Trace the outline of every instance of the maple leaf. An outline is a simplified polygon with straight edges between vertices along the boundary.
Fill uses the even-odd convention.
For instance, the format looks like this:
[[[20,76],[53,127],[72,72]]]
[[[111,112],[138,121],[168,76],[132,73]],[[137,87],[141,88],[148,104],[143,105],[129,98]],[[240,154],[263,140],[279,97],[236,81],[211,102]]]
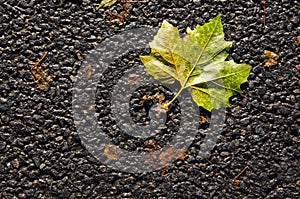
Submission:
[[[209,111],[223,107],[230,107],[229,98],[234,95],[242,92],[239,86],[247,80],[252,66],[245,64],[237,64],[233,61],[225,61],[233,42],[224,41],[223,27],[220,14],[203,26],[197,25],[194,30],[187,28],[187,34],[181,39],[177,28],[166,21],[163,21],[162,25],[154,39],[150,44],[151,52],[148,56],[139,57],[145,66],[145,70],[156,79],[164,83],[171,84],[176,80],[180,83],[181,88],[171,101],[163,105],[163,108],[168,109],[169,105],[177,98],[184,89],[189,89],[192,97],[196,103]]]

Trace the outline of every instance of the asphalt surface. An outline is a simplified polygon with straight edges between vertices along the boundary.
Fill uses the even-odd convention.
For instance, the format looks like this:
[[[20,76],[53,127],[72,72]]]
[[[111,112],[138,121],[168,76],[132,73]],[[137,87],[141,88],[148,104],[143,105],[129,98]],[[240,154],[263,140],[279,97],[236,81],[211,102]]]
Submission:
[[[0,0],[0,112],[0,198],[300,198],[300,176],[299,172],[300,156],[299,118],[300,114],[299,59],[300,46],[296,41],[300,35],[299,22],[300,1],[290,0],[266,1],[266,23],[264,27],[264,1],[216,1],[166,0],[139,2],[130,6],[128,15],[118,3],[110,8],[95,10],[101,1],[54,1],[1,1]],[[206,158],[200,158],[194,154],[201,153],[202,142],[210,133],[208,124],[199,123],[194,140],[183,159],[175,161],[167,167],[148,172],[139,173],[126,172],[110,167],[95,157],[76,128],[77,121],[74,117],[72,107],[72,96],[77,75],[91,51],[101,45],[105,40],[130,29],[145,27],[159,27],[164,18],[177,27],[183,35],[186,28],[207,22],[219,13],[221,14],[224,27],[225,39],[234,42],[228,59],[240,63],[247,63],[253,67],[247,83],[242,86],[243,94],[231,98],[231,107],[226,109],[226,119],[222,126],[221,135]],[[102,126],[113,145],[120,149],[129,151],[142,150],[152,150],[166,145],[176,133],[178,126],[177,121],[182,121],[184,105],[172,110],[173,119],[167,118],[168,127],[157,136],[151,136],[158,143],[150,144],[125,134],[116,124],[109,108],[112,88],[126,71],[141,63],[138,55],[150,53],[148,48],[131,52],[115,60],[98,83],[95,110],[98,114],[98,124]],[[143,105],[139,100],[144,94],[153,96],[158,92],[166,93],[166,98],[175,95],[160,85],[140,87],[130,98],[131,114],[135,122],[149,122],[148,115],[143,112]],[[36,74],[39,89],[30,71],[30,63],[36,63],[42,56],[45,51],[49,52],[41,65],[45,74],[40,71]],[[264,67],[264,50],[269,50],[279,55],[278,63],[271,67]],[[200,109],[201,115],[211,120],[211,114]],[[86,68],[86,80],[91,75],[90,68]],[[115,154],[106,151],[106,155],[113,159]],[[149,101],[147,107],[152,105],[156,102]],[[245,167],[244,172],[233,181]],[[122,15],[126,15],[123,21]]]

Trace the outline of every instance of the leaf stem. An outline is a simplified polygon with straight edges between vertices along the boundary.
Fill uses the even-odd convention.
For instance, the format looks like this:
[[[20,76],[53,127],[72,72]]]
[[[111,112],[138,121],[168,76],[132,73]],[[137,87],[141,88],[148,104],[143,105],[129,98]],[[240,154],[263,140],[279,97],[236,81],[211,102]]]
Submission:
[[[186,87],[181,87],[179,91],[177,93],[173,98],[172,100],[167,103],[162,105],[162,108],[165,108],[163,109],[168,110],[168,108],[178,97],[185,88]]]

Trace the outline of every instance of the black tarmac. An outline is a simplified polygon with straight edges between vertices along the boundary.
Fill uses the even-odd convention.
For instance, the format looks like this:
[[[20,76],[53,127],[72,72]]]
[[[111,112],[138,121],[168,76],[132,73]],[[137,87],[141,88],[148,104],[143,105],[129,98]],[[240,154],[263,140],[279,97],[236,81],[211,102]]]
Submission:
[[[118,4],[108,8],[96,10],[100,1],[52,0],[47,1],[37,0],[0,0],[0,171],[0,198],[192,198],[300,198],[300,135],[299,131],[300,117],[300,98],[299,73],[300,45],[296,38],[300,36],[299,21],[300,2],[296,0],[266,1],[266,12],[264,13],[264,1],[258,0],[243,1],[239,0],[149,0],[136,2],[129,7],[129,14]],[[178,28],[182,34],[190,27],[207,22],[219,13],[221,14],[226,40],[234,42],[228,59],[240,63],[247,63],[253,67],[247,83],[242,86],[244,93],[231,98],[231,107],[226,109],[226,118],[221,135],[207,158],[201,159],[192,155],[201,152],[201,139],[205,138],[210,126],[203,124],[199,125],[197,135],[185,158],[174,162],[168,167],[150,172],[138,173],[128,173],[110,168],[94,157],[82,142],[75,126],[72,110],[72,92],[77,73],[88,54],[107,39],[124,31],[141,27],[159,27],[164,18]],[[99,113],[99,121],[114,145],[129,151],[145,149],[148,142],[124,135],[110,116],[110,101],[112,87],[124,72],[137,64],[141,65],[139,55],[149,53],[149,48],[132,52],[115,61],[98,84],[98,94],[95,111]],[[155,91],[164,92],[171,97],[172,93],[157,85],[142,87],[140,91],[132,94],[130,114],[136,122],[150,122],[144,112],[139,100],[144,94],[155,95]],[[43,91],[39,89],[30,72],[30,64],[38,61],[45,51],[49,52],[41,65],[53,79]],[[166,130],[156,137],[157,141],[152,147],[164,147],[176,132],[176,121],[181,121],[180,108],[176,107],[172,113],[175,119],[166,121],[170,124]],[[264,50],[269,50],[279,55],[278,63],[271,67],[264,67]],[[200,109],[201,114],[210,120],[210,114]],[[234,179],[245,167],[246,169],[241,175]],[[87,79],[90,74],[87,67]],[[264,26],[264,14],[266,18]]]

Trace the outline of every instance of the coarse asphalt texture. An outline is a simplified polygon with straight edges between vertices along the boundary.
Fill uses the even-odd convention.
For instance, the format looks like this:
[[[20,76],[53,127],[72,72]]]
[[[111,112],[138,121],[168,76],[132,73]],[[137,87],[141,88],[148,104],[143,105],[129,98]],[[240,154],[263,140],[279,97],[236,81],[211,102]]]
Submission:
[[[0,198],[237,198],[300,198],[300,139],[299,129],[300,113],[299,60],[300,45],[296,41],[300,35],[299,22],[300,1],[296,0],[288,0],[266,1],[266,23],[264,27],[264,1],[258,0],[241,1],[227,0],[147,0],[134,3],[128,9],[130,13],[123,19],[114,15],[125,12],[118,3],[108,8],[95,10],[101,1],[51,0],[47,1],[37,0],[0,0],[0,6],[0,88]],[[220,12],[226,40],[234,42],[228,59],[240,63],[246,63],[252,66],[248,82],[242,86],[243,93],[231,98],[231,107],[226,109],[226,120],[221,134],[208,157],[203,159],[191,158],[192,154],[200,150],[197,142],[192,144],[185,159],[177,160],[167,168],[141,173],[127,173],[109,167],[96,159],[82,143],[75,126],[72,111],[72,94],[75,77],[85,57],[106,39],[127,30],[142,27],[159,27],[164,18],[177,27],[183,35],[187,28],[209,21]],[[45,51],[49,52],[41,66],[48,70],[46,75],[51,75],[53,79],[44,90],[40,90],[34,80],[30,71],[30,63],[39,60]],[[128,150],[135,150],[138,144],[130,141],[131,137],[122,137],[113,131],[111,120],[106,120],[101,123],[106,126],[109,135],[116,146],[125,148],[130,143]],[[113,64],[130,68],[133,61],[141,64],[138,58],[141,52],[136,51]],[[111,67],[107,81],[109,86],[99,84],[100,92],[109,96],[111,82],[119,75],[117,67]],[[269,50],[279,55],[278,63],[271,67],[264,67],[264,50]],[[104,98],[97,102],[99,112],[109,103]],[[206,126],[197,131],[198,138],[205,137]],[[239,182],[232,180],[245,168],[244,172],[236,178]],[[99,116],[99,121],[106,117],[105,113]]]

